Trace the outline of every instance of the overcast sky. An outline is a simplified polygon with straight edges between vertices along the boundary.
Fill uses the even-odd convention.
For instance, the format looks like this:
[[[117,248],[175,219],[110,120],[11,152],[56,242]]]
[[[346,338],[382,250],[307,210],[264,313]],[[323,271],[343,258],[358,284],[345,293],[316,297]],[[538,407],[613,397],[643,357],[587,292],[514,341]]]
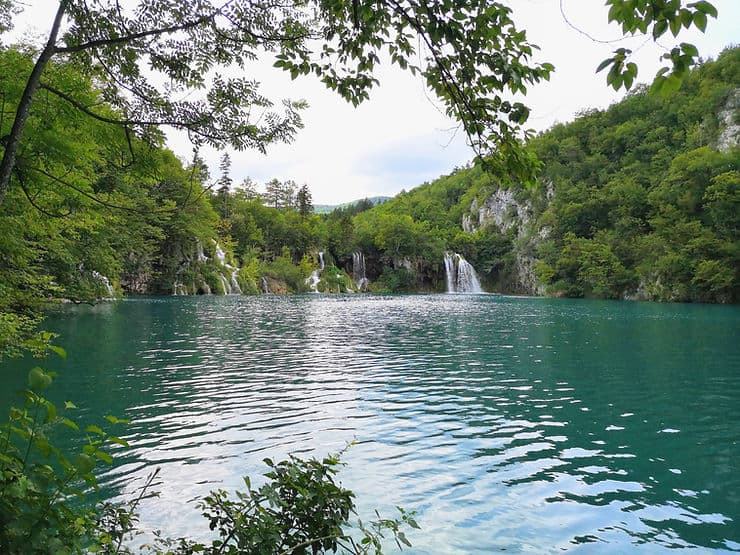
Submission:
[[[232,179],[237,183],[247,176],[261,183],[273,178],[308,184],[315,204],[334,204],[369,196],[395,194],[450,172],[473,157],[464,135],[427,94],[421,80],[389,66],[379,71],[380,86],[371,92],[371,99],[355,109],[309,76],[292,81],[284,72],[272,69],[269,61],[255,66],[253,77],[261,81],[265,93],[278,103],[281,98],[306,99],[311,107],[303,112],[305,127],[290,145],[273,145],[265,156],[257,152],[232,152]],[[510,0],[515,20],[520,28],[527,30],[529,41],[540,46],[536,61],[554,63],[556,70],[550,81],[531,88],[524,102],[532,109],[529,126],[537,131],[546,129],[554,123],[571,121],[577,112],[589,108],[603,108],[622,97],[605,84],[605,73],[595,74],[595,67],[617,47],[633,48],[640,71],[637,81],[648,82],[660,66],[659,56],[675,44],[667,39],[656,45],[642,37],[604,44],[591,39],[609,41],[620,38],[619,27],[606,25],[607,10],[602,0],[562,0],[563,11],[572,25],[589,34],[590,38],[569,26],[561,13],[559,0]],[[714,57],[726,46],[740,42],[740,0],[712,0],[719,11],[718,20],[710,19],[705,35],[693,30],[679,36],[679,40],[696,44],[703,58]],[[28,0],[29,8],[18,20],[17,31],[31,29],[42,33],[53,17],[52,0]],[[182,135],[170,133],[169,145],[179,156],[189,158],[192,148]],[[217,178],[219,153],[212,150],[202,152]]]

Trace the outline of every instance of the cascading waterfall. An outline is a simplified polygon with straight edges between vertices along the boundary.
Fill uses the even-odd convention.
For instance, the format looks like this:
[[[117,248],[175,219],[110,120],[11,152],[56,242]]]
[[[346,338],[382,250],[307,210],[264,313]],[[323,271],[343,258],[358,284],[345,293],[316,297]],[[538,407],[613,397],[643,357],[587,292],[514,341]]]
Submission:
[[[262,277],[261,280],[262,285],[264,294],[269,294],[270,292],[269,285],[267,279],[264,277]]]
[[[325,269],[324,254],[323,250],[318,252],[319,264],[319,268],[312,271],[310,275],[305,279],[305,283],[310,286],[311,292],[318,293],[318,284],[321,280],[319,273]]]
[[[197,260],[200,262],[206,262],[209,258],[205,255],[202,244],[198,240],[196,250]]]
[[[111,283],[108,277],[94,270],[92,272],[93,279],[94,278],[102,283],[106,289],[107,294],[107,298],[113,298],[115,297],[113,288]]]
[[[313,270],[309,277],[305,281],[306,284],[308,284],[312,292],[318,293],[318,284],[320,280],[319,274],[319,270]]]
[[[237,279],[239,268],[228,263],[226,258],[226,254],[217,242],[214,240],[216,256],[220,264],[231,271],[228,278],[221,272],[219,278],[223,287],[225,294],[229,295],[234,294],[243,294]]]
[[[227,266],[226,260],[226,256],[225,252],[221,249],[220,245],[214,240],[215,245],[215,249],[216,255],[221,265]]]
[[[223,274],[219,274],[219,278],[224,292],[224,294],[228,295],[232,294],[231,284],[229,282]]]
[[[359,291],[365,290],[369,283],[369,281],[366,276],[366,267],[365,258],[362,252],[358,251],[353,253],[353,264],[352,269],[353,279],[356,284]]]
[[[234,268],[231,275],[231,286],[233,293],[238,294],[242,294],[242,291],[240,287],[238,282],[237,277],[239,270],[239,268]]]
[[[444,259],[447,289],[447,293],[478,293],[482,292],[480,282],[473,266],[469,263],[458,253],[445,253]]]

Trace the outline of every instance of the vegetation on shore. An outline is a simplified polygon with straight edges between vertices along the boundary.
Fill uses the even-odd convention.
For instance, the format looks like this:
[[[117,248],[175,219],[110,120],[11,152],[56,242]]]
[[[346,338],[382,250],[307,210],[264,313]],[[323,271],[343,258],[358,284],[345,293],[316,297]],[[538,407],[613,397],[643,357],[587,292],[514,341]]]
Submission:
[[[304,292],[310,290],[309,275],[320,267],[319,252],[326,261],[318,291],[355,291],[353,252],[363,253],[371,290],[387,292],[440,291],[444,288],[443,252],[461,252],[477,269],[487,290],[605,298],[638,298],[667,301],[737,302],[738,298],[738,173],[737,116],[740,49],[734,48],[693,71],[676,94],[667,98],[640,88],[605,111],[586,111],[572,123],[561,124],[531,140],[528,148],[542,162],[538,186],[525,186],[475,164],[403,193],[382,204],[360,202],[325,215],[313,214],[309,187],[273,180],[259,192],[254,181],[232,182],[228,157],[212,178],[196,153],[190,161],[182,161],[162,145],[154,146],[100,120],[86,117],[53,94],[27,118],[27,135],[15,173],[17,182],[0,208],[0,316],[0,351],[10,352],[31,338],[40,307],[50,299],[63,298],[78,302],[125,294],[173,294],[179,282],[186,293],[221,293]],[[32,66],[32,52],[6,47],[0,53],[0,82],[7,112],[21,94],[22,77]],[[46,77],[92,104],[102,101],[90,78],[80,74],[73,63],[52,64]]]

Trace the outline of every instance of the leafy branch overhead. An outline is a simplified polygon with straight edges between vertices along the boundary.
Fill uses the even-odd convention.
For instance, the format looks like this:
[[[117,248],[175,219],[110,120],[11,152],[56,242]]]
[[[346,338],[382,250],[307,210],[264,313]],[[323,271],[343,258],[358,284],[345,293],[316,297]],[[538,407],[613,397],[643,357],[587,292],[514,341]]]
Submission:
[[[683,29],[688,29],[693,26],[702,32],[706,29],[708,17],[717,18],[718,14],[717,10],[709,1],[701,0],[685,4],[680,0],[607,0],[609,22],[620,23],[623,34],[632,35],[641,34],[650,36],[656,43],[669,32],[675,39]],[[694,45],[683,42],[665,52],[662,58],[669,64],[659,70],[653,82],[653,90],[665,93],[671,93],[678,89],[690,68],[699,61],[699,52]],[[625,48],[620,48],[614,51],[614,56],[603,61],[597,68],[597,73],[609,67],[607,81],[615,90],[631,88],[638,74],[637,64],[628,61],[632,51]]]
[[[276,111],[274,102],[260,93],[258,82],[247,77],[250,62],[269,56],[292,77],[311,74],[354,105],[364,101],[377,83],[376,70],[382,59],[422,77],[452,117],[459,121],[477,155],[484,156],[503,174],[531,182],[538,164],[519,147],[530,111],[524,104],[509,99],[552,74],[552,64],[532,62],[534,47],[512,21],[512,10],[502,3],[485,0],[438,0],[430,3],[413,0],[219,0],[141,0],[137,2],[60,0],[47,41],[28,76],[10,129],[0,131],[4,148],[0,170],[0,204],[11,182],[27,119],[33,108],[39,87],[93,118],[120,126],[149,142],[161,142],[163,125],[184,130],[196,145],[264,150],[274,142],[290,142],[302,124],[300,114],[306,102],[283,99],[283,108]],[[656,38],[664,26],[677,35],[680,25],[704,28],[707,16],[717,15],[713,7],[703,0],[681,9],[679,0],[610,0],[610,19],[621,22],[626,34],[653,27]],[[55,59],[74,64],[84,78],[94,81],[100,96],[90,103],[51,80],[47,70]],[[624,61],[628,52],[617,52],[608,79],[614,86],[631,85],[638,68]],[[685,48],[674,56],[674,75],[678,76],[695,53]],[[12,3],[0,0],[0,32],[12,24]]]

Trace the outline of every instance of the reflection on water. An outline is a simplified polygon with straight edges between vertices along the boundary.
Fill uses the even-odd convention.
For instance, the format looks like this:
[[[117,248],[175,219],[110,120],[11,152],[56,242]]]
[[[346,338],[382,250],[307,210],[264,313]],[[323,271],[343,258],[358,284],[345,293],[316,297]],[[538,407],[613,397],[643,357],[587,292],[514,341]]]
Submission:
[[[59,398],[71,398],[89,414],[114,414],[134,420],[124,434],[133,448],[120,453],[118,465],[104,476],[107,496],[128,495],[154,466],[162,469],[161,497],[148,500],[142,508],[142,525],[172,534],[207,534],[206,528],[191,501],[216,487],[239,488],[243,474],[259,475],[264,457],[279,458],[289,453],[322,455],[356,441],[346,454],[342,482],[357,493],[362,514],[376,507],[391,515],[395,505],[417,510],[422,531],[411,535],[414,553],[556,552],[564,549],[589,552],[661,551],[679,547],[740,551],[740,401],[740,347],[737,342],[740,311],[734,307],[530,299],[489,296],[324,297],[312,296],[141,299],[61,312],[49,321],[71,356],[62,366]]]

